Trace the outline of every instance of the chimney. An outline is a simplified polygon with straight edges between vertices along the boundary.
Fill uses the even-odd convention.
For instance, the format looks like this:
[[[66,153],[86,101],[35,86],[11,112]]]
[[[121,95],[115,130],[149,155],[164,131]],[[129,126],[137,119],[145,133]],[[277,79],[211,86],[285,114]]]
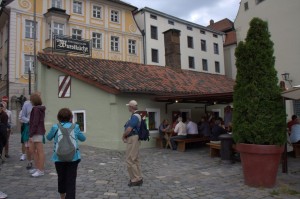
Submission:
[[[212,18],[210,21],[210,25],[213,25],[214,24],[214,20]]]
[[[165,54],[166,66],[168,66],[176,68],[181,69],[181,62],[180,43],[180,30],[174,29],[170,29],[162,33],[164,33],[165,50]]]

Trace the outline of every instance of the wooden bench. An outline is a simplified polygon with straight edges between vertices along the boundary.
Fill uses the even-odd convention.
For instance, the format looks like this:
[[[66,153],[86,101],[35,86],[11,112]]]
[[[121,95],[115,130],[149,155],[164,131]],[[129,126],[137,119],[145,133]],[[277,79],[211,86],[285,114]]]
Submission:
[[[178,139],[174,140],[177,142],[177,150],[181,152],[184,152],[186,148],[186,144],[188,143],[192,143],[199,142],[204,143],[209,142],[209,138],[207,137],[201,137],[197,138],[190,138],[182,139]]]
[[[156,147],[159,148],[163,148],[163,139],[159,136],[160,137],[156,137]]]
[[[295,158],[299,158],[300,156],[300,144],[293,144],[293,146],[294,154]]]
[[[221,144],[219,143],[212,143],[210,142],[205,144],[208,145],[210,148],[210,156],[213,157],[220,156]],[[236,148],[234,144],[232,146],[233,151],[236,151]]]

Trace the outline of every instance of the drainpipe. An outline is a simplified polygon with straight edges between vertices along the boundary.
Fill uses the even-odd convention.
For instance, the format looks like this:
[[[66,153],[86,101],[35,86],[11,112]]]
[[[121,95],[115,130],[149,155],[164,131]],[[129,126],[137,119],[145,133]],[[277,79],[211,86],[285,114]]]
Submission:
[[[7,83],[6,88],[6,95],[8,98],[8,108],[9,106],[9,98],[10,100],[9,95],[9,45],[10,41],[9,43],[10,39],[10,15],[8,15],[8,28],[7,33],[8,31],[7,44],[7,78],[6,78],[7,80],[6,85]]]

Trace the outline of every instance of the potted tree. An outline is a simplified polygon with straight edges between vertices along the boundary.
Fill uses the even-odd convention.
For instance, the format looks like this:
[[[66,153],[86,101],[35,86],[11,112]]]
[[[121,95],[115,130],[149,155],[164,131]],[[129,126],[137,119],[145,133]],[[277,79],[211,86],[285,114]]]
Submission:
[[[268,23],[258,18],[252,18],[245,42],[240,42],[237,47],[235,52],[237,69],[236,84],[234,88],[233,105],[234,103],[233,126],[233,137],[236,143],[237,150],[240,152],[243,169],[245,184],[254,187],[272,187],[275,185],[278,168],[284,144],[286,141],[286,117],[284,105],[280,94],[281,90],[278,84],[277,72],[274,67],[275,61],[273,43],[270,39],[270,34],[268,31]]]

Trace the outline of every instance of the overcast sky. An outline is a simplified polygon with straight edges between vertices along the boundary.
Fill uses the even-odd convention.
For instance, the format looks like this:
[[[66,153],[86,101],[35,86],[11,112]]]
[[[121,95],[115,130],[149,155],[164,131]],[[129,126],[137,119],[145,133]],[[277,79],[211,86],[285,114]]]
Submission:
[[[212,18],[215,22],[222,19],[227,18],[233,21],[236,17],[239,6],[240,0],[121,0],[128,3],[129,3],[138,8],[149,7],[156,10],[166,13],[173,16],[205,26],[209,25],[209,22]]]

